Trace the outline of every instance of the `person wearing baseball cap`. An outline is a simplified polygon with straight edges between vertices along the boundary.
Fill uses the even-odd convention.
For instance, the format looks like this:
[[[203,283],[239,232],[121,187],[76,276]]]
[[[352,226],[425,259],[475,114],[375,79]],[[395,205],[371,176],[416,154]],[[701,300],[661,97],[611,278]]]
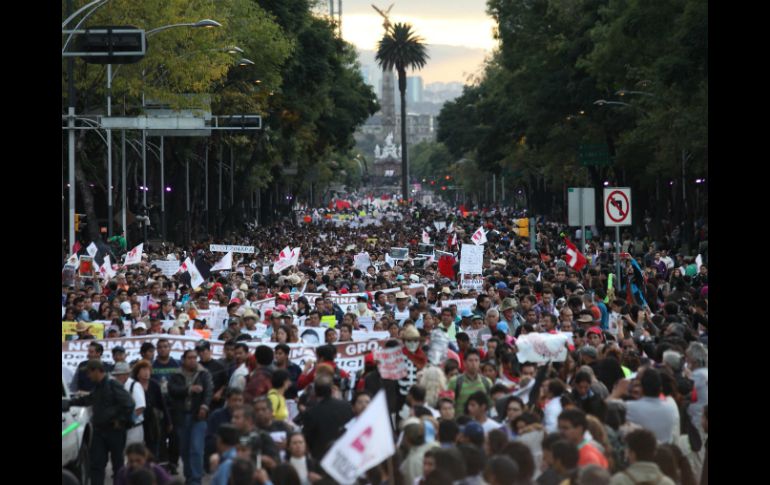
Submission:
[[[145,392],[142,385],[130,377],[130,365],[124,361],[115,364],[111,372],[111,376],[123,385],[124,389],[130,394],[134,401],[134,408],[133,425],[127,431],[126,443],[140,442],[144,441],[143,423],[144,419],[144,411],[146,404]]]
[[[601,328],[597,326],[595,326],[588,329],[586,333],[586,337],[588,345],[592,347],[597,348],[603,343],[604,337]]]

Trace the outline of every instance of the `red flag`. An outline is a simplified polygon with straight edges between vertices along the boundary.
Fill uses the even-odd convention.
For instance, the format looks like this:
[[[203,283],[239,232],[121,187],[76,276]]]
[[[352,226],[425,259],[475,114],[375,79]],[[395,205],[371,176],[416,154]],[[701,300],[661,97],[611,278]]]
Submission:
[[[451,256],[445,255],[439,259],[438,266],[440,274],[448,278],[453,279],[455,278],[454,266],[456,262],[455,258]]]
[[[82,247],[79,241],[77,239],[73,245],[72,249],[72,253],[74,254],[77,254]]]
[[[571,267],[577,271],[579,271],[587,264],[587,260],[583,254],[579,252],[577,248],[569,239],[565,238],[565,241],[567,245],[567,264]]]

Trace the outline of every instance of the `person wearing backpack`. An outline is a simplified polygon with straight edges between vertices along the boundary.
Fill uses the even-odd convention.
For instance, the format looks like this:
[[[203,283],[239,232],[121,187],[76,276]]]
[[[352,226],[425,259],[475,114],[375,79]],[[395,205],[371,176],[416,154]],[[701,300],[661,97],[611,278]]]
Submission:
[[[455,391],[455,408],[456,416],[462,415],[465,410],[465,405],[471,395],[478,391],[482,391],[488,395],[492,385],[491,380],[480,373],[480,355],[478,350],[474,348],[469,348],[465,354],[465,369],[463,374],[453,377],[448,384],[448,389]]]
[[[120,382],[108,378],[104,363],[99,360],[90,360],[86,366],[87,377],[95,384],[93,391],[88,395],[70,400],[70,406],[92,406],[91,424],[93,429],[92,440],[90,446],[90,469],[92,485],[103,485],[105,480],[105,471],[109,453],[113,458],[113,473],[117,474],[123,465],[123,452],[126,444],[127,430],[133,423],[134,401]]]
[[[131,427],[127,429],[127,434],[126,443],[129,444],[137,442],[144,443],[144,434],[143,430],[144,412],[146,406],[144,389],[140,383],[129,376],[130,372],[129,365],[125,362],[117,362],[112,372],[112,377],[123,385],[125,390],[129,393],[134,401],[135,405],[133,412]]]

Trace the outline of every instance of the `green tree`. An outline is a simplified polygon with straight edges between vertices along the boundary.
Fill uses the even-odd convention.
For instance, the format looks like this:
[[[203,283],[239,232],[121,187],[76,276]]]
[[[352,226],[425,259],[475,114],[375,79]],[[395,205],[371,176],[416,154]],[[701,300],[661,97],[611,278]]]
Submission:
[[[408,180],[408,155],[406,125],[406,69],[420,69],[426,65],[428,57],[425,45],[422,38],[418,37],[412,30],[411,24],[395,23],[379,42],[375,58],[381,68],[388,71],[395,68],[398,75],[398,80],[401,104],[401,132],[402,154],[402,194],[404,202],[409,199]]]

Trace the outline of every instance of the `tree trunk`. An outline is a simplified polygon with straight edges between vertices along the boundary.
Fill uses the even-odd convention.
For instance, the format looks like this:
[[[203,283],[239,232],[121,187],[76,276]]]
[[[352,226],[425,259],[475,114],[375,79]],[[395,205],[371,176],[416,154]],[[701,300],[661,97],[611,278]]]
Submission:
[[[405,96],[406,88],[406,74],[405,69],[399,69],[398,71],[401,108],[401,143],[402,151],[401,155],[402,159],[402,194],[404,202],[408,202],[409,196],[408,168],[407,149],[406,111],[406,100]]]

